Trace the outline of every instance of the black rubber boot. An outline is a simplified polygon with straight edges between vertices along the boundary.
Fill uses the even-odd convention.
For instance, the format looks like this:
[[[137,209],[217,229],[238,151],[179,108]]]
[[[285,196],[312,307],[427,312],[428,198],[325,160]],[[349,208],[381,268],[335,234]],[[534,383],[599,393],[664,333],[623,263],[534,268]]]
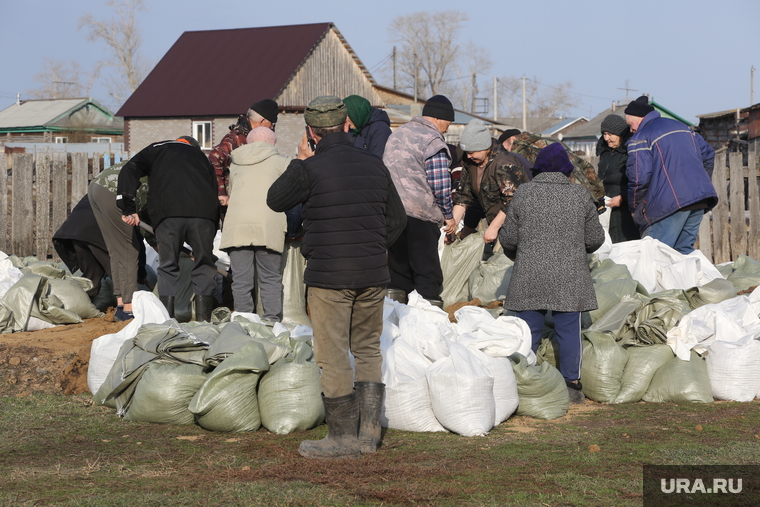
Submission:
[[[175,316],[174,306],[175,300],[175,296],[159,296],[159,300],[164,306],[166,308],[170,318],[174,318]]]
[[[373,382],[356,382],[356,391],[359,402],[360,421],[358,437],[361,447],[361,453],[375,453],[381,442],[382,438],[380,418],[386,384]]]
[[[428,300],[431,305],[432,305],[442,309],[444,304],[442,300],[438,299],[430,299]]]
[[[566,381],[570,404],[585,404],[585,396],[582,390],[582,384],[578,381]]]
[[[349,395],[335,398],[323,398],[328,434],[323,440],[302,441],[299,447],[299,455],[309,458],[330,459],[357,458],[361,456],[361,447],[357,437],[359,417],[359,408],[358,399],[355,392]]]
[[[212,313],[215,303],[215,298],[212,296],[200,296],[196,295],[195,305],[196,321],[210,322]]]
[[[404,304],[408,304],[408,297],[407,292],[401,289],[388,288],[386,292],[387,297],[392,300]]]

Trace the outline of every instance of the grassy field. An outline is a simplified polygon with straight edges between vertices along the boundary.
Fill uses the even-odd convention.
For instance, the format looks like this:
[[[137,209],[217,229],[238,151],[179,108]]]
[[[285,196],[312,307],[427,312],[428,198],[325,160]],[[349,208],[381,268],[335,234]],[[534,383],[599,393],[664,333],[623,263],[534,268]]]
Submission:
[[[317,461],[302,459],[296,451],[301,439],[323,437],[327,427],[279,437],[264,430],[242,434],[211,433],[196,426],[167,426],[121,421],[111,409],[93,405],[90,396],[33,395],[0,397],[0,506],[70,505],[75,506],[301,505],[432,505],[621,506],[642,504],[642,464],[760,464],[760,403],[658,404],[601,405],[589,402],[573,409],[567,416],[550,422],[517,416],[493,429],[487,437],[467,438],[452,434],[387,431],[380,452],[354,461]]]

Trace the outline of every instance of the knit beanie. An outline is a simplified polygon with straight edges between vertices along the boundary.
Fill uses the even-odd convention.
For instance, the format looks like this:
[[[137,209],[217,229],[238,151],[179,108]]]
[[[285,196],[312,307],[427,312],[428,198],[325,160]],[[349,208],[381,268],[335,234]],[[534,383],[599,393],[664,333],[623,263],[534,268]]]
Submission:
[[[566,150],[561,143],[557,142],[547,146],[540,151],[537,156],[533,168],[534,174],[546,172],[559,172],[567,176],[572,172],[574,167],[570,160]]]
[[[643,117],[647,115],[650,112],[654,111],[654,107],[650,104],[647,96],[644,95],[639,97],[635,100],[630,102],[624,111],[625,114],[630,116]]]
[[[425,104],[422,111],[422,116],[425,116],[453,122],[455,118],[454,109],[450,100],[446,97],[442,95],[436,95],[429,98]]]
[[[358,95],[351,95],[344,98],[342,102],[346,105],[348,117],[355,126],[355,133],[358,134],[360,130],[366,126],[370,119],[372,110],[372,106],[368,100]]]
[[[274,100],[270,99],[264,99],[251,105],[250,109],[261,115],[264,118],[272,123],[276,123],[278,118],[279,109],[277,104]]]
[[[509,138],[520,134],[520,130],[516,129],[507,129],[499,136],[498,140],[499,144],[502,144],[505,140]]]
[[[249,132],[246,139],[246,143],[249,144],[255,142],[265,142],[273,146],[276,144],[277,138],[275,133],[270,129],[266,127],[257,127]]]
[[[459,144],[462,150],[466,152],[475,152],[489,149],[492,144],[492,140],[490,132],[483,121],[478,119],[471,119],[463,131]]]
[[[605,132],[619,136],[622,136],[628,128],[626,121],[620,116],[615,114],[610,114],[604,118],[601,124],[601,132],[604,133]]]
[[[304,119],[307,125],[318,128],[323,127],[331,127],[343,124],[347,116],[347,109],[345,104],[338,97],[330,95],[316,97],[308,104],[304,112]]]

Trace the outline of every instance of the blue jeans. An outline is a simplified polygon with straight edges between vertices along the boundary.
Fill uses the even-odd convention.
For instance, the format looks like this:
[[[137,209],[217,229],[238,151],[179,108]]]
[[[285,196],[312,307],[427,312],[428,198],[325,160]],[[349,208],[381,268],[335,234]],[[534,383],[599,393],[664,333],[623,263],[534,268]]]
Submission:
[[[552,311],[559,350],[559,360],[558,369],[568,383],[580,379],[580,373],[582,353],[581,320],[581,312],[564,312]],[[537,352],[547,310],[517,311],[516,316],[527,323],[531,331],[533,353]]]
[[[696,240],[698,231],[702,221],[705,212],[704,208],[695,210],[681,210],[651,225],[643,232],[642,237],[649,236],[666,244],[682,254],[688,254],[694,251],[693,247]]]

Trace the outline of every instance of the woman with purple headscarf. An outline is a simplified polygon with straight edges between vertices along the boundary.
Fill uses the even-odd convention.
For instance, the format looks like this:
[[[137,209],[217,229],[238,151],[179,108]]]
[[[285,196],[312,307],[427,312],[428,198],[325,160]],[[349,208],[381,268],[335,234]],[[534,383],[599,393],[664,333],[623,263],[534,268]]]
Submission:
[[[504,306],[526,321],[531,330],[533,352],[537,351],[547,311],[551,310],[559,348],[559,369],[566,381],[571,403],[582,403],[584,398],[580,381],[581,352],[581,312],[597,309],[597,302],[591,278],[587,255],[600,247],[604,241],[604,231],[599,221],[596,206],[590,193],[584,186],[572,183],[569,179],[573,166],[564,147],[558,142],[541,149],[536,159],[533,180],[518,187],[508,210],[506,219],[499,233],[499,239],[506,255],[515,262]]]

